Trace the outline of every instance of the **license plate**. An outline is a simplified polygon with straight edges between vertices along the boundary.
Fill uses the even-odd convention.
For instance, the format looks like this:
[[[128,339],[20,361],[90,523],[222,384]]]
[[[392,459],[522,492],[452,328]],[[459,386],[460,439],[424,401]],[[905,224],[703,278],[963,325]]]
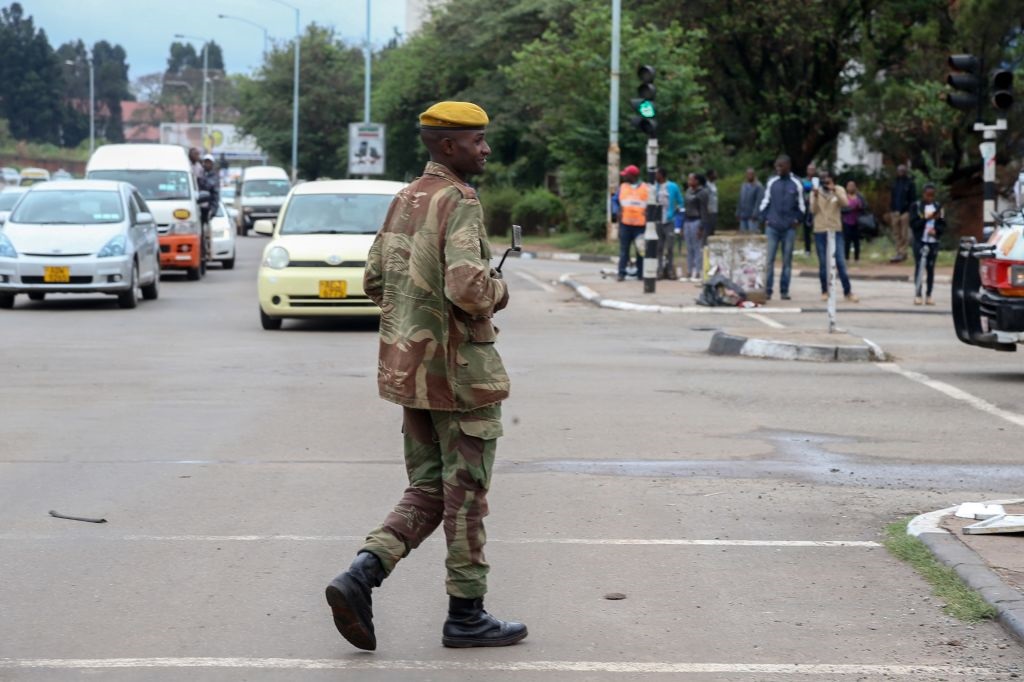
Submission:
[[[341,280],[321,280],[319,283],[319,298],[330,299],[345,298],[347,295],[347,281]]]
[[[70,283],[70,268],[66,266],[58,267],[45,266],[44,269],[44,283]]]

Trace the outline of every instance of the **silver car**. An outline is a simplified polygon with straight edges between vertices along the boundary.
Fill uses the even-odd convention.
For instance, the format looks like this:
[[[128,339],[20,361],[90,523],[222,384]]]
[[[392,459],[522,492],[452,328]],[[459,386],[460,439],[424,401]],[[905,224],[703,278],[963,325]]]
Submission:
[[[26,293],[30,300],[41,301],[47,293],[102,293],[116,295],[121,308],[135,308],[140,298],[155,299],[159,296],[160,266],[156,224],[143,198],[133,186],[123,182],[100,180],[69,180],[43,183],[31,187],[18,203],[0,230],[0,308],[12,309],[17,294]]]

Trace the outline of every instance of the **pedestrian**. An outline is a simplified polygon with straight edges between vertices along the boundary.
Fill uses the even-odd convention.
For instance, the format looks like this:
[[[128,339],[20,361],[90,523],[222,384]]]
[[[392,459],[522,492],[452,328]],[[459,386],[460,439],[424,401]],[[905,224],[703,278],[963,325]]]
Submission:
[[[690,173],[687,177],[687,189],[684,199],[684,214],[683,234],[686,245],[686,252],[687,265],[686,276],[692,283],[701,281],[700,272],[702,265],[702,246],[705,235],[705,229],[708,213],[709,192],[705,186],[702,177],[695,173]]]
[[[806,168],[806,177],[802,180],[803,191],[803,195],[805,206],[809,206],[811,191],[819,186],[820,180],[818,176],[817,167],[813,160]],[[809,210],[805,213],[803,225],[804,253],[808,257],[811,253],[811,243],[812,239],[814,218]]]
[[[640,171],[636,165],[629,165],[622,172],[623,181],[619,186],[618,199],[620,210],[618,282],[626,278],[626,268],[628,263],[630,246],[645,233],[646,225],[646,211],[650,189],[648,185],[640,181]],[[637,257],[637,279],[643,279],[642,257]]]
[[[188,152],[188,156],[193,176],[198,181],[203,176],[204,172],[203,166],[201,160],[201,153],[199,149],[195,147],[191,147]]]
[[[926,286],[924,304],[935,305],[933,296],[934,274],[939,247],[939,240],[945,227],[944,208],[936,198],[936,187],[930,183],[923,187],[921,199],[913,203],[910,208],[910,226],[913,236],[913,248],[915,263],[915,292],[914,305],[922,305],[922,284]]]
[[[719,203],[717,184],[718,174],[712,167],[706,170],[703,183],[708,193],[707,210],[707,218],[704,225],[704,235],[703,239],[705,243],[707,238],[714,235],[718,225]]]
[[[760,208],[761,219],[765,224],[768,253],[766,291],[767,299],[771,299],[774,281],[774,265],[777,250],[781,244],[783,263],[780,283],[781,297],[784,301],[792,299],[789,292],[792,264],[792,258],[796,235],[796,226],[803,224],[806,211],[803,196],[802,182],[791,174],[791,158],[786,155],[780,155],[775,162],[776,175],[768,181]]]
[[[443,626],[442,644],[448,647],[502,646],[517,643],[527,635],[526,625],[498,620],[483,609],[489,567],[484,557],[485,532],[483,526],[497,439],[502,435],[501,403],[509,394],[509,379],[494,345],[497,333],[491,318],[508,304],[508,286],[490,267],[491,256],[478,194],[467,183],[468,176],[483,173],[490,150],[484,136],[489,117],[477,104],[442,101],[420,114],[420,136],[431,157],[422,175],[397,194],[369,251],[363,286],[367,295],[381,308],[378,379],[380,397],[403,406],[404,453],[410,486],[383,524],[370,532],[349,569],[334,579],[325,590],[338,631],[354,646],[368,650],[377,648],[372,618],[371,589],[379,586],[400,561],[443,524],[447,546],[448,617]]]
[[[751,167],[747,167],[745,174],[745,179],[740,188],[740,194],[736,213],[739,223],[739,229],[741,233],[750,233],[755,234],[760,233],[759,208],[764,196],[764,188],[756,176],[755,170]]]
[[[202,155],[201,164],[203,171],[201,176],[197,181],[198,190],[207,192],[209,196],[206,202],[200,202],[200,219],[203,236],[202,257],[204,261],[210,258],[212,254],[212,231],[210,220],[216,213],[220,200],[220,178],[219,171],[215,168],[214,157],[210,154]]]
[[[859,222],[867,207],[866,199],[859,191],[855,181],[851,180],[846,183],[847,206],[842,211],[844,258],[849,262],[852,247],[855,262],[859,262],[861,247],[861,230]]]
[[[916,200],[916,186],[908,174],[908,167],[901,163],[897,168],[897,176],[891,187],[889,222],[896,253],[890,260],[891,264],[906,261],[909,236],[910,208]]]
[[[684,201],[678,184],[668,179],[666,169],[658,168],[656,172],[655,194],[660,211],[659,220],[657,224],[658,238],[657,250],[658,258],[657,279],[677,279],[673,259],[673,243],[675,236],[675,218]]]
[[[846,301],[854,303],[860,300],[853,293],[846,268],[844,242],[841,217],[841,210],[849,204],[846,192],[827,171],[822,171],[818,176],[818,187],[812,189],[810,207],[814,222],[814,234],[816,250],[819,263],[819,277],[823,300],[829,299],[828,280],[828,271],[829,267],[827,246],[829,233],[834,234],[834,258]]]

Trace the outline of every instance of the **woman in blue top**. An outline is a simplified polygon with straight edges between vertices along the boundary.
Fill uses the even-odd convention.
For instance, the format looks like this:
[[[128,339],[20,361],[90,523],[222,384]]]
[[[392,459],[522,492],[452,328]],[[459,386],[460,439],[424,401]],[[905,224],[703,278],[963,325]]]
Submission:
[[[657,251],[658,261],[657,279],[677,279],[673,262],[673,243],[675,236],[675,216],[681,211],[683,204],[683,198],[679,186],[674,182],[667,179],[667,174],[664,168],[659,168],[656,172],[655,196],[660,210],[659,218],[657,223],[658,241]]]

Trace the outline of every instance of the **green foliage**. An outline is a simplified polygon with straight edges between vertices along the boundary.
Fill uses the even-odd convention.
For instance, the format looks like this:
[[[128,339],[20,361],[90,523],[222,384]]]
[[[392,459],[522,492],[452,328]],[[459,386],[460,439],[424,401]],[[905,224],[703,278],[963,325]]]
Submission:
[[[512,212],[512,222],[521,225],[525,233],[544,234],[565,226],[565,209],[561,200],[545,188],[536,188],[526,192],[515,205]]]
[[[515,207],[522,197],[522,192],[510,186],[483,187],[479,194],[485,217],[485,224],[489,235],[503,235],[507,234],[513,222],[512,215]]]
[[[301,39],[300,109],[299,128],[299,176],[304,178],[343,177],[347,175],[347,155],[348,123],[361,120],[363,92],[363,58],[360,49],[346,45],[335,37],[333,30],[312,24]],[[238,124],[244,133],[253,135],[259,144],[278,163],[287,165],[291,158],[292,107],[294,43],[287,43],[274,48],[256,77],[239,79],[240,116]]]
[[[719,200],[719,215],[718,230],[738,228],[738,221],[736,214],[739,200],[740,188],[745,180],[745,172],[738,172],[719,178],[716,183]],[[762,178],[762,185],[767,179]]]
[[[22,5],[16,2],[0,11],[0,117],[8,121],[12,135],[18,139],[58,143],[63,108],[62,97],[63,81],[56,55],[44,31],[36,28],[31,17],[25,16]]]

